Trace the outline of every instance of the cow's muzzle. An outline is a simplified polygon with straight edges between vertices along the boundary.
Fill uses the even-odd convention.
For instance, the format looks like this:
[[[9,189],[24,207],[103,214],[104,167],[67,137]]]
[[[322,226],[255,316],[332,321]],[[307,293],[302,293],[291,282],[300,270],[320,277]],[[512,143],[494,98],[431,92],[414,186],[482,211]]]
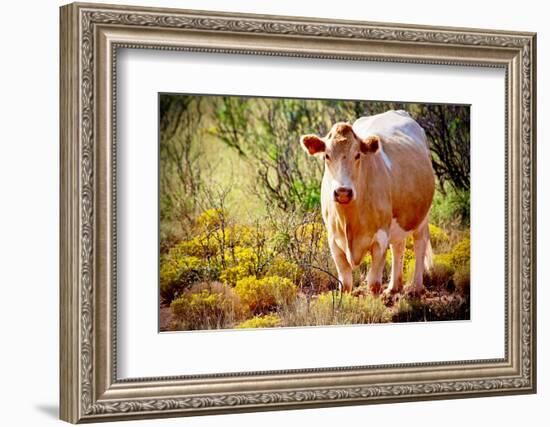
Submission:
[[[348,204],[353,198],[353,190],[350,188],[343,187],[339,187],[333,192],[334,201],[341,204]]]

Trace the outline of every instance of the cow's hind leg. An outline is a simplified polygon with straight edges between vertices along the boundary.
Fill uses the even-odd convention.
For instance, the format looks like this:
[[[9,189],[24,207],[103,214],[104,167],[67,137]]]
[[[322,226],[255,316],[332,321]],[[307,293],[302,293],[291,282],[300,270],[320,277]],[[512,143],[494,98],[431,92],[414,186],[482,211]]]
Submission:
[[[426,254],[429,246],[429,231],[427,217],[423,224],[413,232],[415,260],[415,266],[412,284],[411,285],[410,292],[414,294],[418,294],[422,293],[424,289],[423,278]]]
[[[335,263],[338,274],[339,284],[340,290],[344,292],[351,292],[353,284],[352,269],[346,258],[345,254],[334,242],[330,242],[330,248],[333,259]]]
[[[405,240],[402,240],[395,243],[390,244],[392,255],[392,264],[390,282],[388,287],[385,292],[386,294],[390,294],[398,292],[402,289],[403,283],[403,259],[405,248]]]

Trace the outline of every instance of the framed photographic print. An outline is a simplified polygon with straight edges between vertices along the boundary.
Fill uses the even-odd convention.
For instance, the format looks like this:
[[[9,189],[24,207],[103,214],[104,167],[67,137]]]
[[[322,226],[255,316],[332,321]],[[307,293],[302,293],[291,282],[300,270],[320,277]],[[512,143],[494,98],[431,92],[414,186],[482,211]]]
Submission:
[[[536,391],[536,331],[535,34],[498,31],[87,4],[73,4],[61,7],[61,219],[60,348],[61,418],[72,423],[84,422],[527,393]]]

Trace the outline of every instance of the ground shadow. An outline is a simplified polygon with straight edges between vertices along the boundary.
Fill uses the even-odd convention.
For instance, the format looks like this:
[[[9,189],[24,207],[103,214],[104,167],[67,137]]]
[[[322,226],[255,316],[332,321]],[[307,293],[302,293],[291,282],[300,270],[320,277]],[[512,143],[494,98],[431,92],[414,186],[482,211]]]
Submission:
[[[39,404],[35,406],[37,410],[49,416],[50,417],[57,419],[59,418],[59,410],[58,405],[54,404]]]

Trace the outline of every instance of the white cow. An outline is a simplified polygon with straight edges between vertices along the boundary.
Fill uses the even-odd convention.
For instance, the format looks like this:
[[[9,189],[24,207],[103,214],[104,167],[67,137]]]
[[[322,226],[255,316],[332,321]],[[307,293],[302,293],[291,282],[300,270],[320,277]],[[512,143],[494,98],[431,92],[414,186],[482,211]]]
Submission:
[[[367,276],[368,289],[375,294],[380,292],[386,252],[389,244],[392,251],[392,264],[391,277],[387,293],[401,291],[403,284],[403,259],[406,237],[411,233],[414,240],[415,268],[411,292],[420,293],[423,289],[424,260],[430,261],[431,247],[429,238],[428,215],[434,195],[435,181],[425,131],[404,111],[389,111],[378,115],[359,118],[353,125],[346,123],[336,123],[325,137],[307,135],[301,136],[301,144],[309,155],[324,156],[325,166],[321,187],[321,207],[331,252],[344,291],[352,291],[352,269],[358,266],[369,251],[372,256],[372,264]]]

